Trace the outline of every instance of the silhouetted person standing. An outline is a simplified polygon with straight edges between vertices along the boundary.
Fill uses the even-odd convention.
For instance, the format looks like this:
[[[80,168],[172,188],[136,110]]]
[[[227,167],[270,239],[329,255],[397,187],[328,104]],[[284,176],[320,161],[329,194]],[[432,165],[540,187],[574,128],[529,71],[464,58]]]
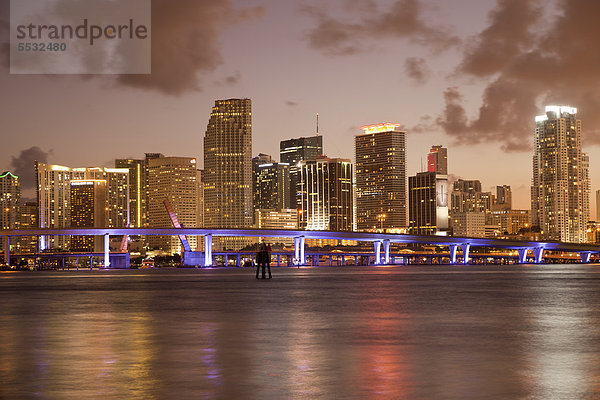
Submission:
[[[259,274],[262,266],[263,270],[264,270],[263,258],[264,254],[262,248],[265,244],[260,244],[255,256],[257,270],[256,273],[256,279],[259,279]]]
[[[266,260],[265,260],[268,271],[269,277],[270,280],[272,277],[270,265],[271,259],[271,253],[272,249],[269,243],[268,245],[267,243],[265,251],[266,255]],[[263,268],[263,279],[265,279],[265,272]]]

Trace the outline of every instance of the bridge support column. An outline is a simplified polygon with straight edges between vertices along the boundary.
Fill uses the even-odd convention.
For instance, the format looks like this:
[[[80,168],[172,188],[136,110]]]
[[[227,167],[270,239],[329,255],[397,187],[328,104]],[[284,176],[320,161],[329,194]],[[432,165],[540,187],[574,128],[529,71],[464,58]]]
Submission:
[[[518,260],[519,264],[525,264],[527,261],[527,254],[529,249],[527,248],[521,248],[523,249],[518,249]]]
[[[543,261],[543,255],[544,249],[543,247],[533,248],[535,259],[535,263],[538,264],[542,263]]]
[[[9,237],[8,235],[4,237],[4,263],[9,266],[10,266],[10,235]]]
[[[461,246],[463,254],[463,264],[468,264],[469,260],[469,253],[471,245],[469,243],[465,243],[461,245]]]
[[[450,264],[454,264],[456,263],[457,255],[457,245],[449,245],[450,259]]]
[[[385,240],[383,241],[384,251],[384,263],[385,265],[389,265],[390,263],[390,242],[389,240]]]
[[[580,253],[581,261],[581,263],[586,264],[587,264],[590,262],[591,252],[587,252],[585,251]]]
[[[375,254],[375,260],[374,265],[380,265],[381,263],[381,247],[382,241],[376,241],[374,242]]]
[[[305,243],[305,238],[304,236],[294,237],[295,260],[295,265],[304,265],[305,263],[305,255],[304,251]]]
[[[208,235],[204,235],[204,266],[206,267],[210,267],[213,265],[212,256],[212,234],[206,234]]]
[[[109,268],[110,264],[110,236],[108,233],[104,235],[104,268]]]

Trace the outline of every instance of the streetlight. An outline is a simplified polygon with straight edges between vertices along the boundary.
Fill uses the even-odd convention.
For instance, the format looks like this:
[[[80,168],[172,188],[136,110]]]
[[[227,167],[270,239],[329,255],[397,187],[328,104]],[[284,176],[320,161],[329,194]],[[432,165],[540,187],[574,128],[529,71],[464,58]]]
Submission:
[[[383,230],[383,223],[385,220],[387,216],[385,213],[382,213],[377,215],[377,218],[380,222],[380,228],[382,232]]]

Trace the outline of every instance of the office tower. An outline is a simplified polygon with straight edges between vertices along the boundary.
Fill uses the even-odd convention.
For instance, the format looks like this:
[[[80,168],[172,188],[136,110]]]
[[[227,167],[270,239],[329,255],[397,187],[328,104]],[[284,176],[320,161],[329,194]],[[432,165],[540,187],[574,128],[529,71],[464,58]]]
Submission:
[[[254,209],[270,209],[274,210],[290,208],[290,195],[289,184],[290,180],[289,173],[289,165],[285,163],[280,163],[274,162],[270,156],[262,153],[260,153],[257,157],[253,158],[253,177]]]
[[[355,168],[356,202],[356,224],[358,230],[386,230],[406,227],[406,132],[399,129],[399,124],[386,123],[361,127],[363,134],[355,135],[355,154],[356,164]]]
[[[495,209],[511,210],[512,206],[512,193],[510,185],[503,185],[501,186],[496,186],[496,194],[495,205],[496,205]]]
[[[146,216],[143,227],[149,227],[150,225],[149,217],[148,212],[150,191],[149,190],[149,171],[148,164],[150,159],[154,159],[164,157],[163,153],[145,153],[144,164],[144,171],[145,193],[145,210]]]
[[[302,161],[312,160],[319,156],[323,155],[322,135],[316,135],[314,136],[285,140],[280,142],[280,161],[289,165],[290,182],[289,186],[290,194],[290,208],[299,208],[300,194],[299,184],[300,180],[300,175],[298,163]]]
[[[204,193],[203,174],[203,170],[197,170],[198,199],[197,208],[197,227],[204,227]]]
[[[36,190],[38,206],[38,220],[40,228],[71,228],[71,211],[70,202],[71,180],[106,180],[106,188],[107,228],[118,228],[127,227],[129,218],[129,169],[96,167],[82,168],[73,168],[64,166],[47,164],[35,161],[36,177]],[[45,236],[40,239],[40,249],[69,249],[69,236]]]
[[[413,176],[408,177],[409,193],[409,231],[411,234],[422,235],[446,234],[448,227],[448,187],[447,175],[438,174],[437,172],[420,172]]]
[[[154,228],[173,228],[173,224],[166,207],[165,200],[169,202],[179,221],[186,228],[196,228],[198,224],[198,185],[197,180],[198,172],[195,158],[185,157],[160,157],[148,159],[149,200],[148,207],[149,227]],[[176,236],[151,236],[147,238],[150,249],[162,251],[169,254],[181,253],[181,246],[180,239]],[[197,244],[196,237],[187,237],[193,250]]]
[[[38,212],[37,210],[37,202],[24,202],[18,208],[18,229],[25,230],[30,230],[38,228],[37,217]],[[37,237],[33,236],[23,236],[17,238],[17,252],[22,253],[35,253],[37,250]]]
[[[483,192],[480,180],[467,180],[459,179],[453,183],[453,189],[450,195],[451,199],[451,207],[450,212],[453,235],[458,236],[481,237],[485,236],[485,231],[483,225],[485,225],[492,209],[493,199],[491,192]],[[483,215],[484,220],[483,224],[478,223]]]
[[[20,185],[18,177],[10,172],[6,171],[0,174],[0,229],[16,229],[18,226],[18,208],[20,200]],[[0,250],[4,250],[4,241],[0,239]]]
[[[452,217],[458,213],[463,212],[482,212],[486,213],[492,209],[492,196],[491,192],[482,192],[480,180],[467,180],[459,179],[453,183],[453,189],[451,193],[451,212],[450,214]]]
[[[139,228],[145,226],[146,216],[146,203],[147,199],[146,192],[146,169],[145,160],[141,159],[115,159],[115,168],[129,169],[129,226]]]
[[[315,159],[300,161],[300,195],[299,224],[300,229],[315,230],[346,231],[353,231],[353,197],[352,193],[353,181],[352,163],[347,159],[331,158],[320,156]]]
[[[439,174],[446,175],[448,174],[447,159],[447,148],[438,145],[436,146],[432,146],[427,156],[427,172],[436,172]]]
[[[252,112],[250,99],[229,99],[225,100],[216,100],[209,119],[204,139],[204,190],[205,212],[205,226],[212,228],[245,228],[253,226],[254,215],[252,185]],[[213,240],[213,245],[217,247],[236,248],[242,247],[248,240],[227,239]]]
[[[20,187],[19,178],[10,172],[6,171],[0,174],[0,207],[1,212],[0,217],[0,229],[16,229],[18,216],[18,208],[20,200]]]
[[[535,117],[536,124],[533,163],[533,175],[531,193],[531,214],[532,226],[539,226],[543,238],[567,242],[586,242],[586,228],[589,217],[589,196],[590,186],[588,173],[589,157],[581,150],[581,120],[577,119],[577,108],[563,106],[546,106],[544,115]]]
[[[106,180],[72,180],[70,183],[70,215],[72,228],[105,228],[108,224],[108,210],[106,206],[107,202],[106,195],[107,195]],[[96,236],[73,235],[71,239],[70,244],[70,250],[77,252],[102,252],[104,249],[104,238]]]

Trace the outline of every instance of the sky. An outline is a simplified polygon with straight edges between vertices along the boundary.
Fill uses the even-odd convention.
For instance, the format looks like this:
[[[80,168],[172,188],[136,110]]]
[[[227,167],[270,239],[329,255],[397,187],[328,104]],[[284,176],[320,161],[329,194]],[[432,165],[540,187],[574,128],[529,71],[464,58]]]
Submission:
[[[266,153],[278,158],[280,140],[315,134],[317,112],[326,155],[354,159],[354,135],[360,134],[360,126],[382,122],[399,122],[407,131],[407,176],[420,171],[432,144],[448,146],[448,167],[452,178],[479,179],[487,191],[498,185],[512,185],[514,207],[528,210],[535,118],[548,103],[576,106],[583,123],[583,148],[590,156],[591,192],[595,192],[600,181],[600,91],[599,2],[588,0],[327,0],[219,0],[152,0],[152,75],[11,75],[8,66],[9,0],[0,0],[0,128],[3,140],[0,149],[0,170],[12,170],[21,177],[24,196],[33,197],[33,159],[69,166],[114,166],[114,158],[142,158],[145,152],[160,152],[166,155],[197,157],[202,166],[202,142],[214,99],[247,97],[253,100],[253,154]]]

